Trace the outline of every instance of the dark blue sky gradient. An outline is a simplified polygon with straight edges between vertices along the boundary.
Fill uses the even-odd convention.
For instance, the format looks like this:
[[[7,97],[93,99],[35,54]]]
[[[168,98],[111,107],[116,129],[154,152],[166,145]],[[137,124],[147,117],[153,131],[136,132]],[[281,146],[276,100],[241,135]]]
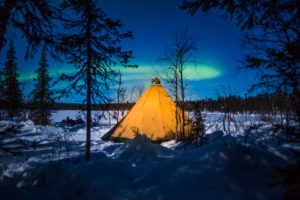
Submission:
[[[221,12],[216,10],[211,12],[206,16],[199,12],[194,16],[189,16],[186,11],[182,11],[178,7],[182,1],[180,0],[100,0],[98,4],[110,18],[115,19],[121,18],[124,30],[129,30],[133,31],[134,39],[123,41],[122,46],[126,49],[133,50],[134,54],[131,64],[138,64],[139,68],[134,71],[130,70],[123,70],[124,80],[124,85],[129,89],[135,85],[145,84],[146,89],[150,83],[150,79],[158,72],[161,73],[163,66],[155,61],[162,53],[164,44],[171,41],[173,32],[180,29],[188,28],[191,33],[197,33],[201,35],[198,45],[198,50],[194,55],[193,59],[199,62],[198,66],[190,65],[186,71],[188,96],[193,99],[206,98],[216,98],[218,92],[222,93],[222,86],[230,88],[233,94],[244,96],[246,90],[253,81],[253,73],[247,72],[241,72],[237,70],[245,52],[242,47],[242,32],[236,27],[235,23],[221,17]],[[19,39],[19,34],[14,30],[10,28],[7,34],[9,38],[14,40],[18,59],[18,65],[20,69],[20,80],[26,82],[26,94],[32,89],[32,77],[34,77],[34,70],[37,68],[40,57],[39,53],[32,59],[24,60],[26,41]],[[72,72],[72,66],[53,60],[48,56],[51,74],[55,79],[56,72]],[[1,64],[5,61],[6,47],[0,53]],[[78,97],[71,99],[65,99],[62,101],[73,102],[77,102],[81,99]],[[58,88],[62,87],[66,84],[61,83],[55,87]]]

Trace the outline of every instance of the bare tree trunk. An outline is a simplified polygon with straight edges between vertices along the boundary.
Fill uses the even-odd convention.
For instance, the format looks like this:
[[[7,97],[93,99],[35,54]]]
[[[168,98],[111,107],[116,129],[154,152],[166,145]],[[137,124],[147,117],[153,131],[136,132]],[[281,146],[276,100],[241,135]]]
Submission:
[[[87,113],[86,130],[86,159],[87,161],[90,160],[90,139],[91,135],[90,131],[91,125],[91,78],[90,65],[88,65],[87,72]]]
[[[111,116],[109,111],[108,110],[109,123],[110,128],[111,126]]]
[[[91,42],[90,33],[91,29],[90,24],[90,20],[88,20],[87,29],[88,36],[87,43],[87,53],[88,57],[87,64],[87,111],[86,130],[86,161],[90,160],[90,147],[91,127]],[[91,17],[89,14],[89,18]],[[89,10],[88,11],[89,13]]]
[[[176,103],[175,107],[176,105],[175,109],[176,123],[176,140],[180,139],[179,138],[178,127],[178,82],[177,67],[177,63],[176,65],[176,69],[175,69],[176,71],[174,72],[175,78],[175,105]]]
[[[180,76],[180,80],[181,96],[181,101],[182,117],[182,138],[185,138],[185,96],[184,91],[183,74],[183,62],[181,58],[180,61],[180,71],[179,69]]]
[[[185,104],[184,71],[185,63],[192,62],[190,58],[193,52],[197,50],[196,45],[200,37],[194,37],[197,35],[189,35],[188,29],[177,32],[175,32],[173,42],[165,47],[165,53],[164,57],[160,58],[159,61],[166,62],[170,64],[169,68],[174,74],[174,76],[170,78],[172,88],[176,87],[175,88],[175,96],[176,108],[175,112],[176,118],[176,139],[183,139],[186,137],[185,128],[186,123],[185,114]],[[182,113],[179,113],[178,105],[182,109]],[[179,124],[180,131],[178,131],[178,126]],[[180,91],[177,90],[180,89]]]
[[[298,85],[297,81],[294,81],[293,86],[293,94],[292,99],[294,103],[294,105],[296,108],[296,112],[298,123],[298,128],[300,128],[300,101],[299,97],[300,97],[299,91],[297,85],[298,87]]]
[[[116,111],[117,117],[116,115],[117,124],[119,121],[119,116],[120,102],[121,88],[121,80],[122,82],[121,76],[121,72],[119,71],[120,76],[119,79],[119,83],[117,91],[117,113]]]

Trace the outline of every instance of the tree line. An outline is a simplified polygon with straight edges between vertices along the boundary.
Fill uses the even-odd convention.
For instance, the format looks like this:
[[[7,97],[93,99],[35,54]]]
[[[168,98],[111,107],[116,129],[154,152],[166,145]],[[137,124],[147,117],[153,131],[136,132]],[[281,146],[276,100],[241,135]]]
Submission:
[[[292,113],[296,106],[291,105],[292,100],[292,96],[288,94],[280,92],[274,93],[262,93],[252,96],[247,97],[243,97],[236,95],[222,96],[218,96],[216,99],[208,98],[195,101],[187,101],[187,110],[192,111],[193,106],[197,101],[200,105],[202,111],[216,112],[214,111],[220,112],[227,110],[235,114],[242,113],[268,113],[277,112],[279,113],[288,112]]]
[[[48,125],[50,122],[49,118],[50,118],[52,110],[54,109],[54,103],[53,92],[50,87],[50,83],[51,79],[49,75],[48,68],[48,64],[45,50],[43,50],[41,54],[41,58],[39,62],[39,67],[35,70],[36,78],[33,79],[34,84],[34,88],[30,93],[30,103],[24,101],[22,93],[21,85],[18,79],[19,74],[18,73],[17,61],[15,49],[12,41],[10,41],[8,50],[6,56],[6,61],[4,65],[4,69],[0,75],[0,93],[1,111],[2,109],[1,117],[7,117],[11,119],[15,117],[22,118],[20,117],[26,118],[25,114],[22,112],[26,109],[30,111],[29,117],[35,124],[40,125]]]
[[[287,94],[283,94],[282,92],[269,94],[270,93],[261,93],[254,96],[243,97],[236,95],[230,95],[227,97],[219,96],[215,99],[211,98],[207,98],[198,100],[189,100],[185,102],[185,106],[187,111],[189,112],[193,111],[196,105],[200,108],[201,111],[216,112],[221,112],[226,109],[231,112],[235,114],[241,113],[258,114],[262,114],[264,113],[269,114],[274,112],[281,113],[287,112],[292,113],[295,108],[288,102],[292,102],[292,97]],[[92,110],[99,110],[103,111],[116,110],[130,110],[135,104],[135,102],[124,101],[119,103],[95,104],[91,105]],[[52,108],[53,111],[62,110],[85,110],[85,105],[81,103],[68,103],[54,102]],[[24,102],[23,100],[21,108],[29,111],[34,101],[29,101]],[[4,102],[2,96],[1,101],[2,103],[0,107],[1,109],[5,109]]]

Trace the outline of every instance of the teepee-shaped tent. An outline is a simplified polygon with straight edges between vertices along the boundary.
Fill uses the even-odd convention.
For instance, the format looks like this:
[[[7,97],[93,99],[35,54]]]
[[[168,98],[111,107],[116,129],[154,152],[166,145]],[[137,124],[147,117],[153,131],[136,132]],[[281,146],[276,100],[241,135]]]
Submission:
[[[137,133],[146,134],[149,139],[154,140],[164,140],[175,139],[176,129],[176,104],[161,85],[151,85],[149,87],[134,106],[123,119],[110,130],[107,134],[103,136],[103,139],[113,140],[117,141],[121,141],[125,139],[130,139],[134,138]],[[185,135],[191,134],[192,127],[192,123],[189,117],[185,114]],[[182,110],[177,106],[178,132],[182,129]],[[152,82],[159,84],[159,79],[152,79]]]

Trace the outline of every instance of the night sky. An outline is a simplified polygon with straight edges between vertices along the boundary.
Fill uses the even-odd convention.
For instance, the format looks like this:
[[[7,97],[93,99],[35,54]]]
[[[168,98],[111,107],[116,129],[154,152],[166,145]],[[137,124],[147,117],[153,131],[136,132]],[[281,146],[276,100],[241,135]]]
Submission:
[[[154,61],[162,55],[164,44],[171,41],[173,32],[180,29],[188,28],[191,33],[198,33],[201,37],[198,44],[198,50],[194,55],[193,60],[198,61],[198,64],[188,64],[186,72],[186,80],[188,95],[188,99],[212,98],[216,98],[218,93],[222,91],[221,85],[231,89],[232,94],[244,96],[246,90],[252,82],[253,75],[237,69],[241,65],[241,61],[245,52],[242,46],[242,32],[236,27],[235,23],[221,17],[221,12],[216,10],[206,15],[199,12],[193,16],[188,15],[186,11],[179,10],[179,6],[182,0],[100,0],[99,5],[111,19],[116,19],[120,18],[123,24],[124,30],[129,30],[133,31],[134,39],[122,42],[122,46],[127,50],[133,50],[134,56],[130,63],[139,65],[139,69],[122,69],[124,84],[129,91],[134,85],[144,84],[147,89],[151,79],[158,73],[162,72],[163,65]],[[39,53],[32,59],[24,60],[26,41],[19,39],[19,33],[10,28],[7,33],[8,38],[14,40],[17,53],[20,81],[25,82],[25,93],[28,93],[32,88],[32,79],[35,75],[34,70],[37,68],[40,57]],[[54,80],[57,72],[73,73],[72,66],[52,59],[48,56],[50,74]],[[0,53],[1,64],[5,61],[6,47]],[[67,99],[61,100],[67,102],[77,102],[81,99],[77,97],[72,99]],[[60,82],[55,88],[63,87],[64,85]]]

